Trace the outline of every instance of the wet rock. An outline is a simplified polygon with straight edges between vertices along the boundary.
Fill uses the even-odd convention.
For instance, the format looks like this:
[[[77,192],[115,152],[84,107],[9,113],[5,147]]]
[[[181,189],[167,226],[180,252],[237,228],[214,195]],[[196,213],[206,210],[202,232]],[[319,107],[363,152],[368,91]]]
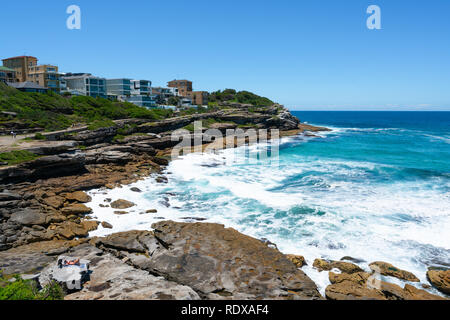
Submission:
[[[146,210],[145,214],[146,213],[155,213],[159,212],[155,209],[149,209],[151,210]]]
[[[439,300],[443,298],[432,294],[431,294],[424,290],[421,290],[407,284],[403,289],[398,285],[378,280],[370,274],[366,272],[356,272],[351,274],[345,273],[337,274],[329,271],[329,279],[332,284],[326,288],[326,298],[333,300],[418,300]]]
[[[92,199],[92,198],[84,192],[82,191],[75,191],[77,192],[70,193],[66,195],[66,199],[70,201],[74,201],[82,203],[87,203],[93,200]]]
[[[345,256],[340,259],[342,261],[349,261],[356,264],[365,262],[365,260],[352,257],[348,256]]]
[[[378,272],[382,275],[395,277],[403,280],[415,282],[420,282],[420,281],[413,273],[397,268],[391,264],[385,262],[379,261],[375,262],[372,262],[369,266],[374,272]]]
[[[441,292],[445,293],[446,294],[450,294],[450,270],[428,270],[427,273],[427,278],[434,287]]]
[[[110,223],[103,221],[101,224],[103,228],[112,229],[113,227]]]
[[[333,269],[336,268],[342,271],[342,272],[349,273],[362,272],[363,270],[358,266],[352,263],[341,261],[329,261],[321,259],[315,259],[313,266],[314,267],[320,271],[328,271]]]
[[[142,192],[139,188],[135,187],[133,187],[129,189],[132,190],[130,191],[141,193]]]
[[[114,214],[119,215],[125,215],[130,213],[126,211],[125,211],[114,211]]]
[[[305,265],[307,265],[304,257],[300,255],[295,255],[289,254],[285,256],[295,265],[296,265],[297,268],[300,268],[304,266]]]
[[[132,202],[126,200],[120,199],[113,202],[111,202],[110,206],[115,209],[125,209],[130,208],[136,205]]]
[[[73,204],[67,207],[65,207],[60,211],[65,215],[79,215],[88,214],[92,212],[92,209],[88,207],[83,204]]]

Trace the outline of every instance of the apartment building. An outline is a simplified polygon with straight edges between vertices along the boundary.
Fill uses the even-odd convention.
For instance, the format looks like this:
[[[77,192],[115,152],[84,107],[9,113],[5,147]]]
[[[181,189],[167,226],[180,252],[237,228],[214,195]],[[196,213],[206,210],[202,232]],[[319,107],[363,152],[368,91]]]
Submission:
[[[117,79],[107,79],[106,82],[106,90],[108,95],[111,96],[118,96],[116,97],[125,96],[130,96],[131,94],[131,79],[121,78]]]
[[[152,95],[152,82],[148,80],[131,80],[131,95],[142,95],[147,96]]]
[[[132,96],[119,98],[119,101],[124,101],[129,102],[141,107],[151,108],[155,108],[156,107],[156,103],[155,98],[153,95],[130,95]]]
[[[96,77],[91,74],[87,73],[68,73],[62,76],[62,80],[63,80],[67,89],[63,92],[68,92],[77,95],[82,95],[95,97],[107,98],[106,83],[106,79],[104,78]]]
[[[188,92],[192,92],[192,88],[193,88],[192,84],[193,84],[191,81],[187,80],[173,80],[169,82],[168,83],[168,87],[174,88],[178,88],[179,95],[183,97],[187,97],[188,96]]]
[[[19,56],[17,57],[3,59],[3,66],[14,70],[15,72],[16,78],[14,82],[32,82],[38,84],[39,86],[48,88],[54,91],[59,92],[60,88],[59,81],[58,66],[46,64],[42,65],[38,65],[38,60],[36,57],[28,56]]]
[[[192,103],[192,105],[201,105],[201,106],[209,104],[208,103],[208,101],[209,93],[205,91],[191,91],[193,92],[188,92],[187,97],[191,99]]]
[[[14,83],[9,83],[7,84],[11,87],[13,87],[23,92],[38,93],[46,93],[48,90],[48,88],[43,87],[36,83],[32,82],[12,82]]]
[[[6,67],[0,66],[0,81],[5,82],[13,83],[17,82],[16,75],[16,73],[14,69],[11,69]]]
[[[38,58],[31,56],[17,56],[19,57],[15,57],[4,59],[2,60],[3,64],[3,66],[14,70],[15,71],[16,79],[17,80],[13,82],[23,82],[27,81],[28,69],[29,67],[37,65]]]
[[[46,87],[54,91],[59,92],[60,90],[60,76],[58,72],[58,66],[46,64],[42,65],[33,65],[28,67],[27,76],[27,81],[36,83],[41,86]]]

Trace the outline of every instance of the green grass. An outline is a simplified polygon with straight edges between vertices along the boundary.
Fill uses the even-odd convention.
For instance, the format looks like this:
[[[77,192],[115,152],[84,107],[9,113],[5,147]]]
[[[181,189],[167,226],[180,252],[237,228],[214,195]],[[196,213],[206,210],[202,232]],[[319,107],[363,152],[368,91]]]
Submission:
[[[18,164],[36,159],[38,156],[28,151],[24,150],[17,150],[19,151],[14,151],[2,153],[0,153],[0,162],[7,162],[9,166],[10,165],[13,165]]]
[[[23,280],[20,276],[16,275],[12,277],[5,277],[0,273],[0,300],[61,300],[64,298],[64,294],[63,290],[60,285],[54,282],[46,286],[41,290],[38,290],[37,286],[35,281],[31,280]],[[11,282],[10,279],[15,279],[15,281]]]
[[[114,127],[115,125],[115,124],[112,120],[108,119],[103,119],[101,120],[94,120],[88,127],[89,130],[97,130],[103,128]]]
[[[117,135],[113,137],[112,141],[115,142],[121,141],[124,140],[125,136],[120,134],[117,134]]]
[[[97,127],[99,121],[123,119],[128,118],[140,118],[152,120],[157,120],[166,118],[172,115],[173,110],[155,109],[150,110],[146,108],[140,107],[130,103],[124,102],[111,101],[107,99],[79,96],[68,98],[57,94],[53,92],[43,94],[39,93],[26,93],[10,87],[0,82],[0,111],[16,112],[17,116],[14,121],[24,124],[31,128],[41,128],[47,131],[59,130],[68,128],[73,124],[83,123]]]

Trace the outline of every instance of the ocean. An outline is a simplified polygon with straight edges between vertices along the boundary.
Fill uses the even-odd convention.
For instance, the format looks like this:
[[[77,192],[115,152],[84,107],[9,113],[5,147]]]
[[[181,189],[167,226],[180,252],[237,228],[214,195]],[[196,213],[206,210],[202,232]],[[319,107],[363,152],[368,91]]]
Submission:
[[[245,154],[237,154],[234,148],[210,155],[191,154],[171,162],[166,171],[168,184],[157,184],[152,178],[109,191],[92,190],[94,216],[113,225],[113,229],[100,228],[89,235],[99,236],[121,231],[137,229],[149,229],[152,223],[161,219],[191,221],[195,218],[220,223],[256,238],[265,238],[276,244],[281,252],[304,255],[309,266],[302,268],[318,285],[322,293],[328,282],[328,272],[316,272],[312,265],[315,258],[338,259],[348,256],[361,260],[361,265],[367,269],[368,263],[381,260],[415,273],[423,283],[427,283],[425,274],[429,266],[450,267],[450,112],[293,112],[302,122],[331,128],[330,132],[315,133],[311,136],[297,136],[282,138],[279,149],[279,161],[275,164],[263,161],[243,161]],[[98,207],[106,198],[130,200],[137,204],[128,215],[115,216],[112,209]],[[149,209],[158,209],[157,214],[140,214]],[[139,187],[143,193],[131,192],[129,187]]]

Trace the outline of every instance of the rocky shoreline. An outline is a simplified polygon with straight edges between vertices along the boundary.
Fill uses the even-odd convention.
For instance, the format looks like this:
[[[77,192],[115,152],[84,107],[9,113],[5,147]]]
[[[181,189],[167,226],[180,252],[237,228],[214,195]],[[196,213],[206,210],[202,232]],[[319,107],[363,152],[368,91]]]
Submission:
[[[168,164],[170,151],[178,142],[172,141],[170,135],[174,130],[183,128],[197,120],[216,119],[212,127],[221,131],[234,128],[281,129],[281,136],[327,130],[303,124],[279,104],[258,113],[251,112],[240,104],[226,110],[150,122],[134,119],[117,121],[116,126],[92,131],[82,128],[47,134],[47,141],[31,143],[26,147],[40,158],[12,167],[0,167],[0,269],[6,274],[35,274],[38,280],[45,283],[47,271],[60,254],[65,253],[91,260],[91,279],[80,291],[67,295],[66,299],[323,299],[341,300],[346,299],[412,300],[443,299],[426,291],[428,284],[419,289],[407,283],[403,288],[395,284],[376,280],[373,276],[374,272],[412,282],[419,281],[416,276],[383,262],[375,262],[370,265],[371,270],[364,270],[356,264],[348,261],[328,261],[316,259],[312,267],[329,273],[330,284],[325,291],[325,297],[321,296],[315,284],[301,269],[305,259],[300,256],[284,255],[269,243],[243,235],[236,231],[217,224],[205,223],[182,223],[163,221],[152,225],[153,231],[130,231],[99,238],[88,238],[89,233],[105,222],[94,220],[90,215],[92,210],[84,204],[92,201],[85,191],[102,188],[110,189],[132,183],[153,174],[157,176],[156,181],[164,182],[163,168]],[[428,270],[427,277],[432,285],[444,294],[449,294],[450,270]],[[124,136],[116,140],[119,132]]]

